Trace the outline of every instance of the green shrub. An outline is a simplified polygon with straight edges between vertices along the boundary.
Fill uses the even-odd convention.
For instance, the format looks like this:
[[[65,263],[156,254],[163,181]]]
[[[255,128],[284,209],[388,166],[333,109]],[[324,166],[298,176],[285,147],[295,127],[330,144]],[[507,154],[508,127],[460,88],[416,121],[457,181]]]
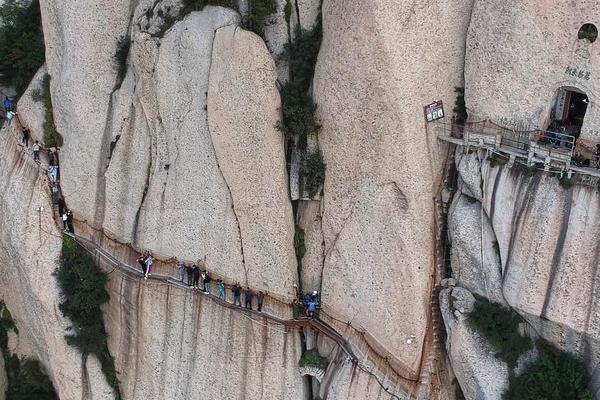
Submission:
[[[299,361],[299,367],[316,367],[325,370],[329,364],[328,360],[324,357],[320,356],[317,349],[313,347],[313,349],[305,351],[302,355]]]
[[[6,0],[0,7],[0,64],[0,85],[8,87],[14,87],[19,97],[25,90],[38,69],[43,65],[45,57],[45,51],[39,4],[39,0],[26,1],[22,0]]]
[[[300,171],[300,176],[303,182],[303,186],[308,193],[308,196],[312,198],[319,193],[325,180],[325,174],[326,166],[319,151],[314,152],[303,153]]]
[[[590,379],[583,365],[572,355],[561,351],[545,340],[539,340],[536,345],[540,353],[539,359],[527,367],[525,371],[519,376],[510,376],[509,381],[509,388],[503,396],[503,400],[593,400],[589,385]]]
[[[116,87],[119,89],[125,76],[127,71],[127,60],[130,48],[131,42],[130,38],[127,36],[122,36],[118,41],[116,51],[114,56],[117,69],[117,83]]]
[[[570,189],[573,185],[574,184],[572,180],[565,175],[564,174],[558,176],[559,184],[565,189]]]
[[[101,362],[102,370],[109,384],[115,389],[118,398],[120,397],[116,372],[113,360],[108,351],[107,342],[107,335],[104,325],[101,306],[109,301],[109,296],[105,288],[108,278],[106,274],[96,265],[90,255],[70,237],[65,236],[63,240],[61,267],[55,272],[63,297],[59,307],[64,316],[69,318],[73,324],[73,334],[67,335],[66,339],[68,344],[80,350],[84,355],[95,354]]]
[[[533,166],[528,166],[524,167],[522,172],[525,177],[532,177],[536,175],[538,171],[538,170],[535,165]]]
[[[509,159],[506,157],[496,153],[493,153],[491,157],[489,157],[490,167],[494,168],[498,166],[504,165],[508,163]]]
[[[55,124],[53,116],[53,108],[50,89],[50,84],[51,78],[49,74],[45,74],[42,83],[42,89],[35,89],[31,91],[31,99],[37,102],[43,102],[45,109],[45,116],[43,126],[44,132],[43,137],[44,147],[59,147],[63,145],[63,138],[57,130]]]
[[[4,355],[7,378],[6,400],[57,400],[59,399],[54,389],[52,382],[44,372],[41,367],[38,361],[24,358],[20,359],[15,355],[8,355],[5,350]]]
[[[3,302],[0,302],[0,307],[1,311],[0,316],[0,350],[7,350],[8,346],[8,331],[13,330],[16,334],[18,331],[10,313]]]
[[[241,24],[243,28],[252,31],[260,36],[264,36],[264,27],[271,22],[269,21],[269,17],[277,11],[277,0],[250,0],[249,11],[244,15],[243,15]]]
[[[453,111],[455,115],[455,123],[459,125],[464,125],[468,118],[468,114],[466,108],[465,97],[465,89],[462,87],[455,87],[455,91],[457,94]]]
[[[306,251],[305,240],[305,233],[303,229],[299,225],[295,225],[294,244],[295,251],[297,260],[300,263],[304,256]]]
[[[202,10],[205,6],[209,5],[220,6],[233,9],[237,11],[238,9],[236,0],[182,0],[182,6],[176,14],[172,14],[170,7],[167,7],[166,12],[161,9],[156,14],[163,20],[159,30],[151,36],[155,37],[163,37],[166,32],[176,23],[184,19],[189,13]],[[149,9],[146,14],[148,20],[154,13],[153,9]]]
[[[289,138],[299,137],[301,143],[300,148],[304,149],[306,145],[306,140],[309,135],[317,134],[320,129],[320,125],[316,123],[314,116],[316,108],[312,98],[303,87],[290,81],[281,88],[282,110],[282,119],[277,125],[278,129]]]
[[[521,336],[518,331],[519,325],[523,320],[517,313],[510,309],[506,308],[499,304],[491,302],[485,298],[477,297],[474,310],[470,315],[468,320],[471,326],[477,330],[491,345],[496,350],[496,357],[506,362],[511,369],[517,365],[518,358],[525,352],[533,348],[531,338]]]

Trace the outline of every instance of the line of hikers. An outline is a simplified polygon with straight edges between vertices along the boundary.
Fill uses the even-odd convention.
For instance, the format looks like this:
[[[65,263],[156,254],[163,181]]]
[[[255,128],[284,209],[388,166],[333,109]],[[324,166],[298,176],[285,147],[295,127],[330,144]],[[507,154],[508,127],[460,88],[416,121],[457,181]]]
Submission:
[[[202,290],[203,293],[210,294],[212,278],[209,271],[205,269],[201,270],[197,263],[191,264],[187,264],[182,261],[177,261],[177,268],[179,281],[194,289]],[[233,304],[242,307],[241,297],[244,292],[244,308],[252,310],[254,300],[256,297],[257,311],[262,312],[265,296],[265,292],[261,291],[254,293],[248,286],[244,291],[239,283],[237,283],[230,288],[233,296]],[[154,264],[154,259],[149,252],[144,252],[139,255],[136,261],[140,266],[145,280],[152,275],[152,271]],[[218,298],[227,302],[226,287],[227,285],[219,278],[216,283]]]

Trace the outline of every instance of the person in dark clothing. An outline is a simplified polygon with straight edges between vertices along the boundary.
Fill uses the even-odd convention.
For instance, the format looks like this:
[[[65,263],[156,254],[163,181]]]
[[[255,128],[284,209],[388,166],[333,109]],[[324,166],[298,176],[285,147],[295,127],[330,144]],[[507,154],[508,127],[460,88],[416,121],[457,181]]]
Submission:
[[[241,288],[239,284],[237,282],[232,289],[233,297],[234,297],[233,304],[236,305],[236,304],[241,307],[241,299],[240,301],[241,293]]]
[[[65,211],[65,203],[63,198],[61,196],[57,201],[59,215],[63,215]]]
[[[73,217],[72,211],[70,209],[67,213],[67,223],[69,231],[69,232],[74,234]]]
[[[191,265],[187,264],[186,263],[185,270],[186,268],[187,278],[187,285],[191,287],[192,285],[193,287],[193,269]]]
[[[145,262],[146,256],[144,253],[140,253],[140,254],[136,260],[141,267],[143,275],[145,276],[146,272],[146,264]]]
[[[198,288],[199,281],[200,275],[201,272],[199,267],[195,264],[194,264],[192,268],[193,270],[193,286],[194,288]]]
[[[22,130],[22,139],[23,143],[27,148],[28,146],[30,135],[30,130],[26,128]]]
[[[248,287],[246,288],[245,297],[245,308],[248,309],[252,310],[252,302],[254,295],[254,294],[250,288]]]
[[[5,111],[7,112],[12,110],[13,104],[11,100],[7,97],[6,96],[3,102],[3,106]]]
[[[212,280],[208,271],[205,271],[204,278],[204,287],[203,289],[204,293],[210,293],[210,284],[211,280]]]
[[[55,160],[54,153],[51,149],[47,149],[47,154],[50,166],[54,166],[55,164]]]
[[[259,312],[262,312],[262,308],[264,300],[264,295],[263,291],[259,291],[257,295],[257,308]]]

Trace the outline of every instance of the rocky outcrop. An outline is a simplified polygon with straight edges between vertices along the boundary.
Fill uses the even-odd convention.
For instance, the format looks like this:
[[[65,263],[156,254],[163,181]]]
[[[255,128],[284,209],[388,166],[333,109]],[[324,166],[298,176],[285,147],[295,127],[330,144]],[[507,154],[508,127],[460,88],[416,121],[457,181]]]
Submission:
[[[296,331],[291,331],[266,319],[238,312],[221,306],[209,297],[192,291],[153,281],[145,282],[116,270],[111,276],[108,289],[112,298],[105,311],[108,332],[111,332],[109,347],[115,359],[124,398],[133,400],[154,398],[177,399],[197,398],[198,394],[207,399],[250,399],[255,398],[300,400],[305,398],[303,381],[298,368],[298,361],[301,355],[300,337]]]
[[[275,64],[258,36],[234,26],[228,26],[218,30],[214,42],[210,72],[208,96],[208,120],[211,140],[214,146],[218,165],[228,187],[233,201],[233,210],[239,228],[246,276],[244,281],[254,288],[264,288],[269,291],[289,293],[289,300],[293,299],[293,285],[297,280],[296,261],[293,248],[294,230],[292,211],[287,189],[286,163],[283,148],[283,137],[276,127],[279,117],[280,100],[276,85]],[[248,64],[246,56],[254,62]]]
[[[578,39],[578,31],[584,23],[599,23],[597,17],[600,13],[600,3],[593,0],[584,0],[574,3],[568,0],[554,1],[551,6],[537,0],[518,1],[512,0],[499,3],[492,0],[475,0],[474,7],[468,34],[465,67],[465,96],[470,115],[476,119],[489,118],[511,128],[521,129],[546,128],[550,120],[550,113],[558,87],[570,87],[585,92],[593,104],[599,100],[600,92],[599,82],[596,78],[600,73],[600,50],[598,44]],[[581,136],[598,141],[600,137],[598,126],[600,116],[599,107],[588,107]]]
[[[463,292],[470,293],[465,289],[458,287],[442,290],[440,294],[440,309],[446,326],[447,336],[446,346],[450,363],[466,399],[477,399],[500,400],[504,392],[508,387],[508,368],[506,363],[496,358],[490,345],[476,330],[469,325],[467,321],[469,310],[460,305],[459,297],[465,297]]]
[[[0,275],[0,293],[19,331],[18,339],[13,337],[9,342],[10,352],[40,360],[61,399],[69,400],[92,399],[83,395],[88,392],[95,399],[112,399],[111,392],[105,380],[97,380],[93,392],[89,390],[88,383],[84,378],[84,372],[102,376],[97,365],[82,369],[82,355],[67,344],[64,337],[71,323],[63,317],[58,309],[60,298],[59,288],[52,274],[58,266],[62,237],[53,220],[52,209],[45,179],[39,173],[39,166],[32,161],[30,153],[22,149],[17,143],[17,131],[5,127],[1,132],[3,139],[0,158],[0,179],[4,195],[0,197],[0,209],[4,217],[0,220],[0,261],[2,268]],[[27,108],[23,105],[20,112],[26,112]],[[34,115],[30,113],[30,118],[35,119]]]
[[[577,184],[568,190],[562,187],[556,177],[540,172],[531,178],[522,174],[518,166],[491,167],[488,161],[481,161],[483,204],[460,193],[456,195],[450,211],[449,224],[449,235],[452,241],[452,270],[458,283],[497,302],[504,302],[524,316],[529,324],[529,331],[535,336],[540,335],[583,359],[593,376],[597,376],[600,359],[597,355],[600,350],[596,295],[598,275],[597,267],[599,259],[597,241],[600,236],[600,193],[598,189]],[[495,248],[488,243],[493,240],[497,242],[498,261]],[[594,387],[598,386],[597,378],[594,378]],[[464,155],[462,159],[476,155]]]
[[[427,322],[434,248],[433,221],[434,206],[432,201],[439,182],[444,149],[433,136],[427,136],[422,107],[434,98],[441,98],[449,105],[455,100],[454,86],[462,86],[463,41],[470,13],[470,2],[447,4],[425,4],[374,0],[368,1],[323,2],[323,40],[315,72],[314,97],[318,107],[317,113],[323,127],[318,140],[327,168],[324,192],[322,226],[325,246],[322,283],[324,304],[334,316],[373,336],[396,359],[413,371],[418,369],[422,354],[406,341],[413,334],[420,349],[424,339]],[[432,25],[443,40],[428,39]]]

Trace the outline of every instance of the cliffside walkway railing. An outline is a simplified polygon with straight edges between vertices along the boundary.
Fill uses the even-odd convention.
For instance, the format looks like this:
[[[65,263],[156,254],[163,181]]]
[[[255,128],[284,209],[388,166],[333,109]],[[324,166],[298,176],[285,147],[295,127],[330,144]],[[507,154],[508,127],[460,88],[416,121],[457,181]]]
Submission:
[[[344,352],[352,362],[356,364],[358,360],[351,347],[347,341],[334,329],[324,322],[317,318],[283,319],[261,311],[240,307],[221,299],[217,296],[211,293],[205,293],[200,291],[196,291],[182,282],[168,275],[156,274],[152,274],[147,278],[150,280],[158,281],[173,285],[186,290],[191,290],[208,298],[218,304],[232,310],[250,315],[262,317],[291,329],[310,328],[326,336],[338,345]],[[72,238],[94,256],[103,258],[111,264],[127,274],[137,276],[142,278],[143,274],[139,269],[120,261],[115,257],[90,240],[81,236],[68,232],[63,233]]]
[[[600,169],[584,167],[573,166],[573,153],[576,144],[573,136],[563,134],[555,132],[538,130],[524,131],[511,130],[487,120],[480,122],[468,123],[463,126],[441,122],[434,122],[430,123],[438,139],[450,143],[462,146],[468,150],[471,147],[481,148],[493,153],[501,155],[507,158],[509,168],[517,161],[529,167],[536,165],[543,165],[544,171],[552,171],[566,174],[570,178],[574,173],[596,177],[600,177]]]

